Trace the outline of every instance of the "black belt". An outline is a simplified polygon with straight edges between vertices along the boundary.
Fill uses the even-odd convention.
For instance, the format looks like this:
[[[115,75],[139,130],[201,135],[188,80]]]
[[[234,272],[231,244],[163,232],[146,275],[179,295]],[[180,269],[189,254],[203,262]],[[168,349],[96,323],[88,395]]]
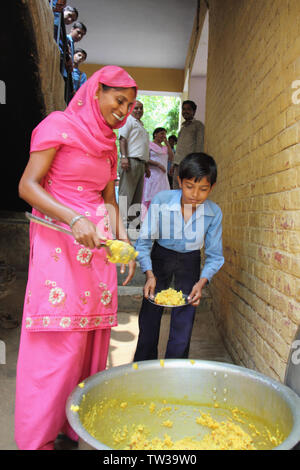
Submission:
[[[143,163],[146,163],[145,160],[135,157],[129,157],[129,159],[133,159],[139,161]]]

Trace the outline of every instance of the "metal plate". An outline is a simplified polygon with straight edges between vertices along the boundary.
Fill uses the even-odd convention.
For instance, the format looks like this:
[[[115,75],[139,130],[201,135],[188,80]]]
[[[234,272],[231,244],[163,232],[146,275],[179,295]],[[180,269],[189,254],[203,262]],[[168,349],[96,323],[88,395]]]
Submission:
[[[184,299],[185,299],[185,304],[181,305],[171,305],[159,304],[154,301],[154,299],[148,298],[147,300],[151,303],[156,306],[166,307],[173,308],[184,307],[191,304],[190,303],[188,300],[188,295],[186,294],[182,294]]]

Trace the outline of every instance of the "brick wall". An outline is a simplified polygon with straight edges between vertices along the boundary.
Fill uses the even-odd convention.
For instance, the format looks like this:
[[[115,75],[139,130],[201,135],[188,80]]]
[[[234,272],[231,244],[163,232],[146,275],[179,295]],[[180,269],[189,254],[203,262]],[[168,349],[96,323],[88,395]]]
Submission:
[[[213,198],[222,207],[224,218],[224,254],[227,261],[212,283],[213,307],[218,325],[230,352],[236,362],[283,381],[291,345],[300,322],[300,143],[300,103],[300,91],[291,87],[294,81],[300,78],[300,0],[209,0],[209,53],[208,62],[206,124],[206,151],[215,157],[218,164],[219,175]]]

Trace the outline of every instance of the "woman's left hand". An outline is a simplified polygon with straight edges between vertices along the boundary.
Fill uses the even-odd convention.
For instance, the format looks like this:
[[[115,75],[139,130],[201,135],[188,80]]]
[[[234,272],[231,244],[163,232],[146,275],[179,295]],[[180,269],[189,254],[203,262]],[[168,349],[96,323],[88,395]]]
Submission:
[[[125,280],[122,284],[124,286],[125,286],[130,282],[134,275],[136,267],[136,263],[135,260],[131,260],[128,264],[128,274]],[[121,274],[125,273],[126,269],[126,265],[124,264],[122,264],[120,268],[120,272]]]

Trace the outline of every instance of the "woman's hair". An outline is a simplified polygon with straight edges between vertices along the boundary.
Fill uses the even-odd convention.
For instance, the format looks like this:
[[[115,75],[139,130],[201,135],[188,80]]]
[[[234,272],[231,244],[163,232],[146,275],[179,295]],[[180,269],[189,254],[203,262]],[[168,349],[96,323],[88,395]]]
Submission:
[[[87,59],[87,53],[84,49],[80,48],[76,48],[74,51],[74,55],[79,52],[80,52],[85,55],[85,59]]]
[[[166,129],[162,127],[160,127],[156,128],[153,132],[153,139],[154,139],[156,134],[162,131],[165,131],[166,133]]]
[[[193,101],[189,100],[185,100],[184,102],[183,100],[182,107],[184,104],[188,104],[195,112],[197,108],[197,107],[196,103]]]
[[[181,162],[179,166],[179,177],[181,180],[186,179],[195,179],[195,181],[200,181],[205,176],[212,186],[216,182],[217,178],[217,166],[215,160],[210,156],[204,153],[191,153],[186,156]]]
[[[110,89],[114,89],[120,91],[126,88],[133,88],[135,91],[136,93],[136,87],[115,87],[106,85],[102,83],[101,83],[103,91],[106,92],[110,90]]]
[[[77,21],[73,23],[72,28],[73,29],[78,29],[76,28],[83,30],[86,35],[87,30],[86,26],[81,22],[77,22]]]
[[[64,11],[69,11],[76,14],[76,19],[77,19],[79,15],[78,10],[74,7],[67,5],[64,9]]]

